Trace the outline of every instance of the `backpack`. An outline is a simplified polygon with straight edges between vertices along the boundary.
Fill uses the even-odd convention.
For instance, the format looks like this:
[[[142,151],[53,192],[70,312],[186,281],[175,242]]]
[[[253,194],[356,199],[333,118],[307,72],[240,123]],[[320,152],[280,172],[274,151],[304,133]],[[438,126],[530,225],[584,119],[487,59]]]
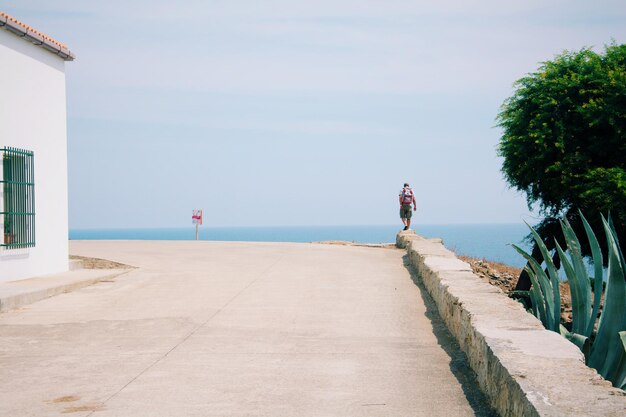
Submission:
[[[411,188],[405,188],[402,190],[402,194],[401,198],[402,204],[409,204],[409,205],[413,203],[413,193]]]

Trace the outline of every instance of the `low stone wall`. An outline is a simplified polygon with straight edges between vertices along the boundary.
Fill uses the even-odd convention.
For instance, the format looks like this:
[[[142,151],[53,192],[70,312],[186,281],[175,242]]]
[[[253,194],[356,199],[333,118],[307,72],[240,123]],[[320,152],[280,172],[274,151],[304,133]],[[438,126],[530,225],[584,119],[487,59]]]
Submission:
[[[585,365],[583,355],[577,347],[556,333],[546,330],[538,319],[526,312],[520,304],[504,295],[500,289],[489,284],[473,274],[470,266],[444,247],[441,239],[424,239],[411,230],[397,234],[396,245],[401,248],[406,248],[410,262],[417,271],[419,277],[434,300],[441,316],[467,356],[481,387],[500,414],[507,417],[534,416],[626,416],[626,396],[624,391],[614,388],[593,370]]]

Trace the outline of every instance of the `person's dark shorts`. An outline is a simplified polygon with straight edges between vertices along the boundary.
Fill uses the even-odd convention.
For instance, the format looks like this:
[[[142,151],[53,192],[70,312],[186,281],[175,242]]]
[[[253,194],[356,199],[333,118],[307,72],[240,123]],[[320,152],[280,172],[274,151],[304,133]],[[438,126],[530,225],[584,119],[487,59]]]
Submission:
[[[405,219],[410,219],[412,216],[412,207],[409,203],[408,205],[404,204],[402,204],[400,210],[400,218]]]

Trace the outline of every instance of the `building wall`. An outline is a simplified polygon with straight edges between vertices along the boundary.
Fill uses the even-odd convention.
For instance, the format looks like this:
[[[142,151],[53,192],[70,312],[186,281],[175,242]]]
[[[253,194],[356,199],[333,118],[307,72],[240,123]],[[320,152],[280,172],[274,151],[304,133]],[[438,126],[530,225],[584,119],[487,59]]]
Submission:
[[[9,32],[0,29],[0,147],[6,146],[26,149],[34,152],[35,205],[35,221],[36,243],[35,247],[20,249],[0,248],[0,282],[68,271],[68,220],[66,108],[65,61],[40,47],[20,38]]]

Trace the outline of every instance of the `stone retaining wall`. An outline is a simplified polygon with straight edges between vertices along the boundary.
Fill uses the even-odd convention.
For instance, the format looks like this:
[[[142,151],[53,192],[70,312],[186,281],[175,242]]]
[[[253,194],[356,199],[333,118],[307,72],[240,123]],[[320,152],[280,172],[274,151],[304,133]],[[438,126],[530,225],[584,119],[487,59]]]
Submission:
[[[593,370],[585,365],[583,355],[577,347],[556,333],[545,330],[540,321],[526,312],[520,304],[504,295],[500,289],[489,284],[473,274],[470,266],[444,247],[441,239],[425,239],[410,231],[398,233],[396,241],[398,247],[407,249],[408,257],[436,304],[441,316],[467,356],[481,387],[500,414],[507,417],[536,416],[626,416],[626,395],[624,391],[614,388]]]

